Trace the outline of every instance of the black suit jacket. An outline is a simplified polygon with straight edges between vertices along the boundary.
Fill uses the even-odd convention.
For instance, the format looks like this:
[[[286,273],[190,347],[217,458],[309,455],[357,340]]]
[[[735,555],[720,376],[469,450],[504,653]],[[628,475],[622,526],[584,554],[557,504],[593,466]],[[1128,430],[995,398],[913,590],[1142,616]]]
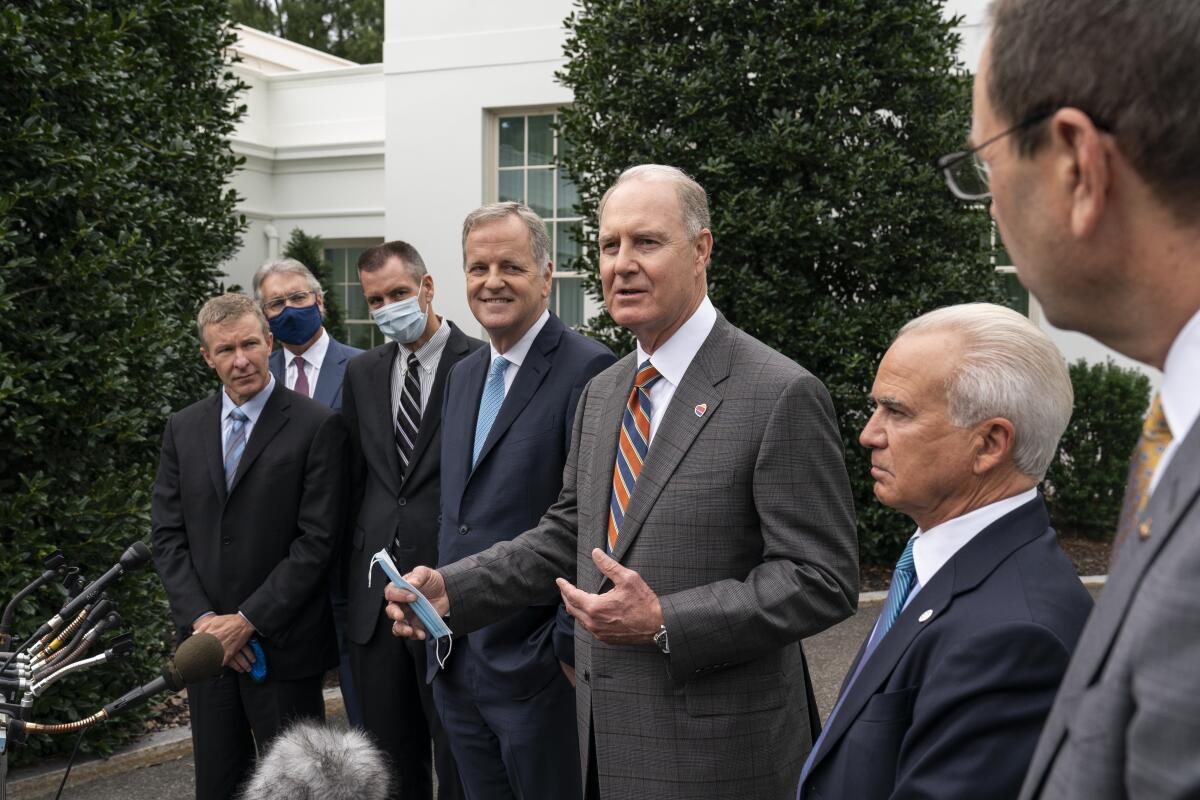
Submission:
[[[467,336],[447,320],[451,332],[439,363],[406,474],[400,475],[400,462],[395,443],[391,399],[391,371],[399,345],[389,342],[350,360],[342,391],[342,411],[350,436],[352,496],[348,555],[349,639],[359,644],[369,643],[384,605],[383,590],[387,582],[379,569],[368,588],[368,567],[372,554],[383,548],[389,548],[399,532],[402,544],[396,560],[401,573],[436,562],[440,491],[441,409],[447,375],[454,364],[485,343]]]
[[[165,586],[174,621],[184,637],[190,634],[193,622],[207,611],[224,614],[241,611],[256,628],[267,659],[268,674],[286,680],[312,676],[336,664],[337,654],[326,586],[330,561],[338,548],[345,501],[346,430],[333,411],[276,383],[251,433],[230,492],[226,492],[221,435],[222,398],[220,391],[174,414],[166,425],[152,503],[154,562]]]
[[[873,653],[841,701],[799,794],[803,798],[871,800],[894,797],[1008,799],[1016,797],[1044,722],[1093,602],[1058,545],[1041,496],[992,523],[955,554],[915,596]]]
[[[442,416],[456,423],[446,424],[442,441],[442,521],[439,538],[438,565],[452,563],[533,528],[559,496],[577,403],[587,382],[616,361],[607,347],[570,330],[553,313],[534,339],[484,443],[477,465],[471,466],[479,405],[491,360],[491,349],[485,346],[461,361],[449,374]],[[574,639],[570,616],[559,612],[561,604],[553,602],[525,609],[504,620],[469,634],[472,651],[486,675],[485,688],[509,699],[531,696],[560,674],[558,660],[574,664]],[[430,678],[437,673],[437,659],[427,659]]]

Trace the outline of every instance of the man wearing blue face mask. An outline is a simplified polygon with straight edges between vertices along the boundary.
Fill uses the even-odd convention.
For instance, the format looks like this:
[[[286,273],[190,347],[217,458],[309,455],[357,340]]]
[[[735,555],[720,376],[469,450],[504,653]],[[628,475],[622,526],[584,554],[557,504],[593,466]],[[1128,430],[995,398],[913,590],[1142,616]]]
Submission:
[[[426,653],[423,643],[401,641],[390,634],[390,621],[383,612],[384,577],[378,573],[368,587],[367,576],[372,555],[386,547],[402,572],[437,560],[441,482],[441,408],[447,374],[455,363],[484,345],[433,313],[434,281],[416,248],[397,240],[366,250],[357,265],[365,300],[379,329],[390,340],[350,362],[343,388],[343,413],[351,438],[351,524],[348,528],[349,597],[350,601],[348,634],[356,684],[362,688],[364,724],[395,765],[402,800],[431,800],[430,738],[434,743],[440,800],[463,797],[458,774],[426,681]]]
[[[341,410],[342,400],[341,389],[348,361],[364,351],[342,343],[331,337],[323,327],[324,307],[322,286],[304,264],[293,258],[265,262],[256,272],[252,280],[253,294],[267,319],[272,335],[283,346],[269,356],[269,369],[277,382],[336,411]],[[361,709],[354,686],[345,631],[348,601],[346,595],[344,564],[335,564],[330,583],[330,598],[334,615],[338,643],[340,687],[348,720],[353,725],[362,727]]]

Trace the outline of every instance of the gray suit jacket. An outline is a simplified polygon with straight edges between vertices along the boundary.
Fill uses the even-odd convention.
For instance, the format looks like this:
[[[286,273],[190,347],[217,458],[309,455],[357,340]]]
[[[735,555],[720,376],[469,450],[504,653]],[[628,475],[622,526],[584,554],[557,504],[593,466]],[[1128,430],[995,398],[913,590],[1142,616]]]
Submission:
[[[1130,537],[1084,630],[1040,740],[1020,797],[1098,799],[1113,798],[1194,798],[1200,796],[1200,503],[1200,425],[1195,425],[1174,455],[1140,519],[1151,528],[1148,538]]]
[[[594,736],[601,793],[608,800],[630,797],[779,800],[792,796],[811,739],[800,641],[847,617],[855,609],[858,577],[855,519],[832,403],[824,387],[812,374],[719,318],[678,387],[653,440],[627,510],[614,558],[639,573],[660,597],[672,652],[666,657],[653,645],[615,646],[604,644],[576,625],[577,720],[584,776],[588,772],[589,740]],[[607,519],[619,426],[636,369],[633,353],[590,381],[579,403],[561,495],[534,530],[442,569],[451,602],[450,623],[457,633],[475,629],[531,604],[552,602],[559,596],[553,579],[563,575],[590,593],[612,588],[591,561],[592,548],[605,548]]]

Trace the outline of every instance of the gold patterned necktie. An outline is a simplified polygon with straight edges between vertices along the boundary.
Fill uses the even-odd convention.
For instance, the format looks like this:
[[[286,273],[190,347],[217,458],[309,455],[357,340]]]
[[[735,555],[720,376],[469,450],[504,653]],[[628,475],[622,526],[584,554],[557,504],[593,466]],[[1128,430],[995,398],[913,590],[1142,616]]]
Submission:
[[[1143,540],[1150,535],[1150,520],[1140,521],[1141,516],[1147,505],[1151,494],[1151,482],[1162,457],[1172,440],[1172,435],[1163,410],[1160,394],[1156,394],[1144,422],[1142,431],[1132,458],[1113,553],[1114,560],[1122,544],[1136,529]]]

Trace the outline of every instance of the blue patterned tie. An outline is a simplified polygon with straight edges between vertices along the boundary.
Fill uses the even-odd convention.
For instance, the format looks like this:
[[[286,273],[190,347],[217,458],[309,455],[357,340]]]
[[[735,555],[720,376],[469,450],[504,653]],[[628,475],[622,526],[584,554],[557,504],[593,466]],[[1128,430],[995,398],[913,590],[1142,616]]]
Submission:
[[[247,438],[245,424],[248,420],[247,415],[239,409],[234,408],[228,416],[232,421],[225,452],[224,465],[226,480],[227,492],[231,489],[239,463],[245,448]]]
[[[480,404],[475,431],[473,450],[472,466],[476,465],[491,428],[503,403],[505,394],[504,378],[506,370],[510,363],[504,356],[497,356],[490,366]]]
[[[896,564],[888,594],[882,611],[874,639],[878,643],[891,628],[902,611],[915,582],[915,570],[912,551],[917,537],[910,538]]]

